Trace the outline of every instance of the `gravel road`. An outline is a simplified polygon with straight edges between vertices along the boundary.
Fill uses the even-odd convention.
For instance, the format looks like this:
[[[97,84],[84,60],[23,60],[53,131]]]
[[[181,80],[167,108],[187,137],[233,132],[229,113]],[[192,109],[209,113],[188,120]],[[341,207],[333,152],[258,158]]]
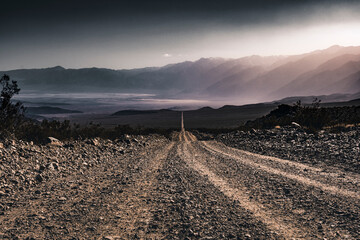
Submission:
[[[169,140],[159,136],[139,137],[131,137],[123,141],[112,141],[98,140],[94,142],[81,141],[61,146],[36,146],[22,142],[5,145],[0,152],[1,159],[0,204],[0,238],[7,239],[209,239],[360,239],[360,174],[334,167],[326,171],[320,167],[273,157],[260,155],[229,147],[217,141],[198,141],[194,135],[184,130],[179,133],[174,133],[173,139]]]

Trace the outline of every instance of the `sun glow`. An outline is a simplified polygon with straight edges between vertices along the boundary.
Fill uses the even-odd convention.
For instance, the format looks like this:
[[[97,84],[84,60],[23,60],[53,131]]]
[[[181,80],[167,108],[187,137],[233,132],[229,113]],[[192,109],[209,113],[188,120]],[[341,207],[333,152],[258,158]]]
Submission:
[[[300,54],[320,49],[324,49],[333,45],[350,46],[360,46],[360,22],[349,22],[347,23],[336,23],[328,24],[291,27],[287,26],[278,26],[266,27],[262,26],[257,28],[241,29],[228,29],[225,31],[213,33],[207,36],[202,45],[201,55],[210,57],[219,56],[223,57],[236,58],[249,55],[285,55]],[[199,58],[196,55],[194,59]]]

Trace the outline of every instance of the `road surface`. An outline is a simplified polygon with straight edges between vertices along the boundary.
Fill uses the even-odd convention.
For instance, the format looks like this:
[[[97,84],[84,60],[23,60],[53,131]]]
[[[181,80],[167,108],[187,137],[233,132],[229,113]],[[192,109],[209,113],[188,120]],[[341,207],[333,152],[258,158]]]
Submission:
[[[131,238],[135,236],[140,238],[177,239],[320,239],[360,239],[360,207],[359,176],[337,171],[329,173],[317,168],[303,164],[266,156],[257,155],[228,147],[215,141],[198,141],[195,136],[182,127],[182,131],[176,135],[172,142],[158,151],[153,158],[149,158],[151,167],[145,169],[136,182],[140,185],[129,189],[129,195],[134,207],[121,225],[128,226],[124,232],[119,232],[119,238]],[[141,200],[135,196],[140,191],[146,198]],[[129,225],[129,215],[132,221]]]
[[[174,135],[172,141],[154,141],[140,151],[101,162],[97,166],[79,174],[76,170],[69,176],[42,183],[40,192],[47,192],[46,197],[38,197],[32,193],[23,193],[16,204],[1,217],[0,232],[10,232],[22,239],[30,235],[37,239],[168,239],[360,239],[360,203],[360,176],[339,170],[326,171],[318,168],[295,162],[251,153],[231,148],[215,141],[198,141],[194,135],[184,129],[182,120],[182,131]],[[56,201],[50,196],[57,195],[67,194],[67,200]]]

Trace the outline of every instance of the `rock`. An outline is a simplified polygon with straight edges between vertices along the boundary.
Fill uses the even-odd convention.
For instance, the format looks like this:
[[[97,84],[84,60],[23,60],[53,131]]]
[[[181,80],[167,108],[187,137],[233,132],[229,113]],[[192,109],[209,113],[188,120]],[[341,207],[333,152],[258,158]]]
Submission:
[[[57,163],[53,162],[49,164],[48,167],[50,170],[58,170],[58,166]]]
[[[47,168],[43,165],[38,165],[36,166],[39,172],[42,172]]]
[[[65,201],[68,199],[66,197],[61,197],[57,200],[64,202],[62,201]]]
[[[4,147],[3,143],[0,142],[0,149],[3,149]]]
[[[37,182],[42,182],[43,181],[43,177],[39,174],[37,176],[36,174],[35,180],[39,181]]]
[[[296,127],[301,128],[301,125],[295,122],[292,122],[291,124]]]
[[[48,137],[48,145],[57,146],[63,146],[64,144],[59,140],[53,137]]]
[[[115,240],[124,239],[119,236],[106,236],[102,238],[104,239],[102,240]]]
[[[92,139],[90,139],[86,142],[89,144],[96,146],[101,146],[101,145],[98,139],[96,138]]]

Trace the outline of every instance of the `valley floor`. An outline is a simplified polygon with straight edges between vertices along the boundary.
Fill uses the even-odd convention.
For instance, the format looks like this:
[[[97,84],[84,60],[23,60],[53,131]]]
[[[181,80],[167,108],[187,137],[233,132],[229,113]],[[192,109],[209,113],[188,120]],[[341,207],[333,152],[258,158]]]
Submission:
[[[69,143],[62,147],[46,146],[37,146],[22,142],[6,145],[1,149],[0,212],[0,238],[10,239],[215,239],[360,239],[360,227],[358,221],[360,217],[360,174],[333,167],[329,172],[317,166],[260,155],[229,147],[217,141],[199,141],[189,132],[183,131],[174,135],[171,141],[159,136],[129,138],[119,141],[92,140]]]

